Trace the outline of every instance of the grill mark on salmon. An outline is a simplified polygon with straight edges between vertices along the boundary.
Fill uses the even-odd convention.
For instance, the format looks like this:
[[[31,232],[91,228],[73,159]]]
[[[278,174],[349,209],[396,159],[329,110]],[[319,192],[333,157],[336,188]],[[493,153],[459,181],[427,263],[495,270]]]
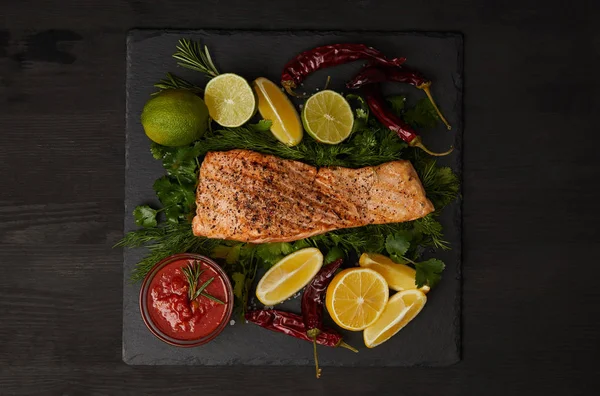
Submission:
[[[247,150],[233,150],[226,152],[211,152],[207,154],[201,166],[196,200],[197,212],[192,224],[194,235],[255,243],[294,241],[338,229],[414,220],[425,216],[434,210],[411,163],[404,160],[389,162],[378,166],[355,169],[336,167],[316,168],[297,161],[292,161]]]

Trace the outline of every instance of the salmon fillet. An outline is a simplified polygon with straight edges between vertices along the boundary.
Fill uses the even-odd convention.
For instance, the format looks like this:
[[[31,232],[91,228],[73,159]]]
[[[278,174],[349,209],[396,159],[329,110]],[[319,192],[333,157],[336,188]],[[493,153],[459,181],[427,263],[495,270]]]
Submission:
[[[315,168],[306,164],[246,150],[233,150],[226,152],[209,152],[201,165],[197,195],[197,213],[193,220],[193,232],[197,236],[257,243],[294,241],[333,230],[367,225],[410,221],[423,217],[434,210],[432,203],[426,198],[424,189],[415,170],[410,162],[405,160],[389,162],[378,166],[353,169],[338,167]]]

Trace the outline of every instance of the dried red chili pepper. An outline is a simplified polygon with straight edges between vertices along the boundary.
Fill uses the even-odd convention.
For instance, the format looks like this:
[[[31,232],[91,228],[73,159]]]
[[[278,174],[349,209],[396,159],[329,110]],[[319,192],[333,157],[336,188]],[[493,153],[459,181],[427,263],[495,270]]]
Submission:
[[[382,124],[393,131],[410,146],[419,148],[431,155],[436,156],[443,156],[452,152],[454,148],[442,153],[436,153],[431,151],[424,146],[421,139],[413,129],[413,128],[406,123],[393,113],[390,110],[387,106],[384,98],[379,89],[379,84],[368,84],[363,89],[365,99],[372,113],[378,120]]]
[[[404,67],[388,67],[381,65],[369,65],[350,81],[345,85],[351,89],[356,89],[367,84],[379,83],[387,81],[406,83],[424,91],[435,110],[449,131],[452,128],[442,114],[434,100],[431,94],[430,89],[432,82],[423,76],[420,72]]]
[[[330,67],[362,59],[370,60],[376,63],[391,66],[399,66],[407,60],[403,57],[399,58],[387,59],[380,51],[362,44],[343,43],[318,47],[302,52],[287,63],[284,67],[281,78],[281,83],[288,93],[297,97],[293,90],[310,74],[322,68]]]
[[[312,343],[312,339],[306,334],[307,330],[300,315],[283,311],[271,309],[272,310],[258,310],[246,312],[245,319],[264,328],[291,336],[295,338],[307,341]],[[331,328],[323,328],[316,338],[316,343],[322,345],[330,347],[342,347],[350,350],[354,352],[359,352],[354,348],[343,341],[342,336],[335,330]]]
[[[323,312],[325,293],[335,273],[344,261],[340,258],[322,268],[305,289],[302,297],[301,308],[303,318],[303,322],[307,330],[305,334],[313,341],[314,357],[316,369],[316,377],[319,378],[321,371],[318,366],[317,347],[317,337],[322,332],[323,322]]]

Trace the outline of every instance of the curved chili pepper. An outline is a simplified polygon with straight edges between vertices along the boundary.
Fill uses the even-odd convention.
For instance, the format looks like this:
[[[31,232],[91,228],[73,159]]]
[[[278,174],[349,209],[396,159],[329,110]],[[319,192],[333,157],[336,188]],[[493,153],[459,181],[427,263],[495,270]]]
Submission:
[[[314,341],[306,335],[306,328],[300,315],[288,312],[271,309],[269,310],[260,310],[250,311],[246,313],[245,318],[248,321],[270,330],[288,335],[298,339],[310,342]],[[316,338],[316,343],[320,345],[331,347],[343,347],[357,353],[357,350],[344,342],[341,335],[335,330],[331,328],[323,328],[321,332]]]
[[[363,91],[365,95],[365,99],[372,113],[378,120],[382,124],[393,131],[411,147],[417,147],[429,154],[435,156],[443,156],[451,153],[454,148],[442,153],[436,153],[431,151],[424,146],[421,139],[413,129],[413,128],[406,123],[390,111],[385,102],[385,100],[378,88],[378,84],[369,84],[364,87]]]
[[[321,371],[318,366],[317,347],[317,336],[322,332],[323,320],[323,309],[325,294],[327,287],[330,283],[335,273],[344,261],[341,258],[329,264],[321,269],[305,289],[302,297],[301,308],[303,318],[303,322],[307,330],[306,334],[313,341],[314,357],[316,369],[316,377],[319,378]]]
[[[343,43],[318,47],[302,52],[287,63],[284,67],[281,78],[281,84],[290,95],[298,96],[293,90],[310,74],[320,69],[347,63],[361,59],[367,59],[379,64],[391,66],[399,66],[407,60],[403,57],[399,58],[387,59],[380,51],[362,44]]]
[[[435,110],[449,131],[452,128],[442,114],[434,100],[431,94],[430,89],[432,82],[417,71],[404,67],[387,67],[383,65],[371,65],[366,67],[350,81],[345,85],[351,89],[357,89],[364,85],[389,81],[406,83],[424,91]]]

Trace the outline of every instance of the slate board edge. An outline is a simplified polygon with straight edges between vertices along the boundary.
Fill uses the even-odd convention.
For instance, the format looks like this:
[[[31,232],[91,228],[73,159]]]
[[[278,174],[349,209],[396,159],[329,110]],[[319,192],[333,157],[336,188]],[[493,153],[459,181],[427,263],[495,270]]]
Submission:
[[[464,121],[463,111],[464,107],[463,77],[464,73],[464,43],[463,34],[458,32],[381,31],[359,30],[236,30],[212,29],[182,30],[176,29],[141,29],[135,28],[128,31],[126,41],[128,48],[131,42],[138,42],[150,38],[167,34],[176,34],[180,35],[201,33],[226,35],[241,34],[274,35],[329,35],[355,33],[367,33],[372,36],[392,34],[396,35],[453,38],[457,41],[457,80],[453,81],[457,91],[457,102],[458,106],[455,110],[457,115],[456,136],[456,145],[460,154],[456,159],[454,167],[462,182],[464,182],[462,177],[463,161],[462,144]],[[462,357],[461,349],[462,329],[462,248],[464,231],[462,225],[462,207],[463,203],[461,186],[461,196],[455,207],[456,228],[460,236],[460,242],[458,248],[453,248],[457,258],[457,264],[455,274],[458,284],[458,291],[455,298],[455,303],[457,314],[454,325],[457,329],[455,342],[456,350],[455,358],[441,359],[434,362],[422,362],[414,364],[389,364],[388,367],[442,367],[451,365],[460,361]],[[129,130],[129,97],[130,75],[126,74],[126,130]],[[126,134],[125,188],[127,188],[128,168],[130,167],[128,155],[129,151],[129,141],[128,134]],[[124,344],[123,342],[122,359],[127,365],[139,365],[135,361],[135,356],[127,358],[125,354]],[[290,363],[286,364],[284,358],[279,362],[291,366],[303,367],[307,364]],[[246,363],[244,365],[269,367],[270,365]],[[130,51],[126,50],[127,67],[130,62]],[[206,366],[237,365],[233,364],[202,364]],[[347,366],[350,367],[377,367],[377,365],[366,365],[364,366]],[[128,283],[128,278],[124,275],[124,284]],[[145,365],[160,365],[156,364],[141,363]],[[123,224],[127,228],[126,217]],[[124,337],[125,327],[121,333]],[[125,213],[127,216],[127,208],[125,207]]]

